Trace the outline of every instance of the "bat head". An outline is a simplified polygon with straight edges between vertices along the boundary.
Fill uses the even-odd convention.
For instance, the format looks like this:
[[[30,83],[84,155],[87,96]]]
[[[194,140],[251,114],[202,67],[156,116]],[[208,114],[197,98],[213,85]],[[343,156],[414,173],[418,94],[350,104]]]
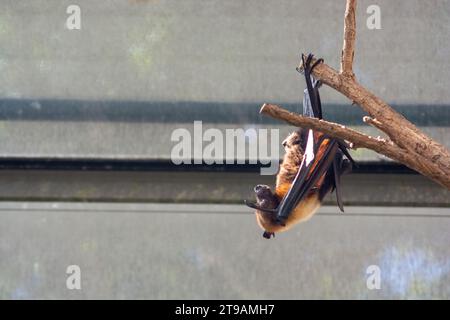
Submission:
[[[276,209],[279,203],[278,199],[272,192],[269,186],[265,185],[257,185],[254,189],[256,196],[257,202],[255,208],[257,209],[256,214],[257,220],[259,224],[264,231],[263,236],[264,238],[269,239],[275,234],[266,230],[266,227],[273,225],[276,217],[275,213],[263,211],[262,209]]]
[[[256,185],[254,189],[256,196],[257,201],[257,205],[261,208],[266,209],[274,209],[276,208],[278,204],[278,200],[273,194],[269,186],[265,185]]]

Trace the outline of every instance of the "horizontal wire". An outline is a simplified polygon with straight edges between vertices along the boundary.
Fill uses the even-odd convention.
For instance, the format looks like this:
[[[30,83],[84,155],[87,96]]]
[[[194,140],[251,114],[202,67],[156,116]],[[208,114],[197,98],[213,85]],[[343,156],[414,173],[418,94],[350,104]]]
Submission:
[[[66,212],[79,213],[136,213],[159,214],[196,214],[207,215],[218,214],[222,215],[226,214],[235,215],[252,215],[254,212],[246,211],[229,211],[211,210],[210,212],[202,210],[203,211],[173,210],[149,209],[105,209],[97,208],[99,209],[91,208],[87,209],[79,208],[0,208],[0,212],[20,212],[53,213],[58,212],[62,214]],[[412,214],[378,213],[377,212],[371,213],[338,213],[319,212],[315,215],[322,216],[331,216],[354,217],[392,217],[401,218],[405,217],[412,218],[450,218],[450,208],[448,214]]]

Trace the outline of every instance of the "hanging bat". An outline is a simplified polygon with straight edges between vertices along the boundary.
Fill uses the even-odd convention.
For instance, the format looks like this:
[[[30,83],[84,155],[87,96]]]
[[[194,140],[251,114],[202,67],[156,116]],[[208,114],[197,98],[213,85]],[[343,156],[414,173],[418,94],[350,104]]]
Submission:
[[[296,224],[307,220],[315,213],[320,206],[326,194],[335,190],[338,205],[342,212],[343,207],[340,189],[340,176],[350,171],[353,160],[347,151],[348,145],[343,141],[330,138],[321,133],[310,130],[298,129],[287,137],[283,142],[283,146],[286,152],[277,175],[275,191],[273,192],[268,185],[257,185],[254,189],[256,196],[256,203],[246,202],[247,206],[256,209],[257,222],[264,231],[263,236],[269,240],[277,232],[286,231]],[[322,111],[319,90],[321,83],[312,79],[311,73],[314,68],[324,60],[319,59],[311,66],[313,55],[309,54],[306,60],[302,54],[302,62],[307,88],[304,94],[303,104],[304,108],[303,113],[305,115],[322,119]],[[349,159],[344,159],[344,155]]]

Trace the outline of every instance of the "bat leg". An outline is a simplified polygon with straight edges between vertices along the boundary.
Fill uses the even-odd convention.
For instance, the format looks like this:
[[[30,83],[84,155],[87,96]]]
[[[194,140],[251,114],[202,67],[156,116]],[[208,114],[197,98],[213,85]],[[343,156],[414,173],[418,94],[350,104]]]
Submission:
[[[311,74],[314,68],[319,64],[323,62],[323,59],[319,59],[311,65],[312,60],[314,55],[309,53],[305,61],[304,55],[302,55],[302,61],[304,72],[309,98],[311,101],[312,108],[314,116],[322,120],[322,111],[319,90],[321,83],[322,82],[318,81],[313,85],[311,78]]]
[[[356,163],[350,154],[348,150],[350,147],[345,141],[341,140],[337,140],[339,145],[340,150],[343,152],[346,157],[350,160],[352,165],[356,167],[358,167]]]
[[[306,70],[304,68],[306,67],[304,66],[308,63],[305,61],[305,54],[302,53],[301,55],[303,70]],[[307,60],[308,62],[308,59],[310,55],[308,55]]]
[[[341,176],[349,173],[352,169],[352,163],[350,160],[346,159],[342,159],[342,156],[340,156],[340,159],[336,157],[333,163],[334,178],[336,194],[336,199],[341,212],[344,212],[342,197],[341,188],[340,178]]]

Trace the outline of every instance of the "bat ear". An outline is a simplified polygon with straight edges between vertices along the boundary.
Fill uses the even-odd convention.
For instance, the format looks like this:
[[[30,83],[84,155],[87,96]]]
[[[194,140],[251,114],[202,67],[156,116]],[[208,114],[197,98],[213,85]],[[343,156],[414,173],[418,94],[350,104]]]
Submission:
[[[270,187],[267,185],[259,184],[254,187],[254,192],[257,193],[263,189],[267,189],[270,190]]]

